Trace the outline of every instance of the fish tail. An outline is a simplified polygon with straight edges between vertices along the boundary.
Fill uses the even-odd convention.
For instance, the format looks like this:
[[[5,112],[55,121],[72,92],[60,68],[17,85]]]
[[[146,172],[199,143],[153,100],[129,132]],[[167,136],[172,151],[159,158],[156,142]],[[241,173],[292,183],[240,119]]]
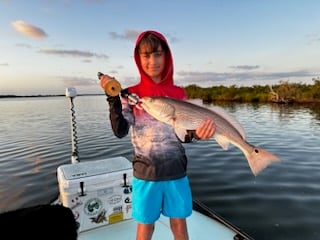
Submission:
[[[278,162],[281,161],[280,158],[273,154],[263,149],[256,147],[254,147],[253,151],[250,153],[246,154],[247,159],[252,172],[255,176],[257,175],[270,164],[274,162]]]

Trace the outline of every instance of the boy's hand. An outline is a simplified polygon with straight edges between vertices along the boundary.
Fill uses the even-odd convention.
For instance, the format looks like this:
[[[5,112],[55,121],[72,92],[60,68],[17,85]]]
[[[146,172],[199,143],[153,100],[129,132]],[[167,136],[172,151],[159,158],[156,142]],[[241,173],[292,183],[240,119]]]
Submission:
[[[105,90],[107,84],[110,80],[114,80],[114,77],[112,77],[108,75],[104,74],[105,75],[101,75],[99,78],[100,82],[100,86],[103,87],[101,88]]]
[[[196,130],[196,135],[201,139],[208,139],[212,137],[213,137],[214,134],[216,129],[215,126],[215,124],[212,119],[206,119]]]

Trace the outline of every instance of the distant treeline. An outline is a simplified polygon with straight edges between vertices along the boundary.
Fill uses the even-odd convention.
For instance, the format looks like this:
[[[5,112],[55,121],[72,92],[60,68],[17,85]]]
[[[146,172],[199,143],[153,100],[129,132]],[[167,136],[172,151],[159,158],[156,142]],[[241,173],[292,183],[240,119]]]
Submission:
[[[259,102],[264,103],[268,102],[285,103],[311,103],[320,102],[320,77],[312,79],[315,84],[290,83],[287,81],[282,81],[278,84],[274,85],[268,85],[262,86],[256,85],[249,87],[241,87],[234,85],[228,87],[224,86],[214,86],[205,88],[195,85],[186,86],[185,89],[188,95],[189,99],[201,99],[205,102],[227,101],[232,102]],[[18,95],[0,95],[0,98],[30,97],[50,97],[54,96],[59,97],[66,95],[28,95],[24,96]],[[84,95],[102,95],[100,94],[81,94]]]
[[[203,100],[205,102],[225,101],[242,102],[259,102],[264,103],[268,102],[287,103],[305,103],[320,102],[320,78],[315,78],[311,80],[313,80],[314,84],[290,83],[286,81],[281,82],[276,85],[272,85],[260,86],[256,85],[251,87],[239,87],[235,85],[229,87],[221,86],[214,86],[205,88],[194,85],[190,85],[185,88],[189,98],[192,99],[198,98]]]

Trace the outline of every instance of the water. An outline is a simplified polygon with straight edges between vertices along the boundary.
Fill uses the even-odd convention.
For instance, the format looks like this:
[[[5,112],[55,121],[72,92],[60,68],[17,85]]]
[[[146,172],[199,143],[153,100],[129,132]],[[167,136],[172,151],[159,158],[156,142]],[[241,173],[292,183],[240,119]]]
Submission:
[[[306,106],[246,104],[224,104],[223,107],[241,122],[247,133],[247,140],[279,156],[283,162],[271,165],[257,176],[253,176],[241,151],[232,145],[228,151],[223,151],[215,141],[201,141],[185,145],[189,160],[188,170],[194,197],[204,203],[220,215],[258,240],[274,239],[309,240],[320,239],[319,219],[320,215],[320,105]],[[70,103],[68,99],[63,97],[50,97],[48,98],[21,98],[0,100],[0,212],[49,202],[57,196],[58,191],[56,169],[59,165],[71,162],[71,152]],[[74,101],[75,105],[79,156],[81,162],[121,155],[131,159],[132,153],[130,138],[117,139],[111,132],[105,96],[77,96]]]

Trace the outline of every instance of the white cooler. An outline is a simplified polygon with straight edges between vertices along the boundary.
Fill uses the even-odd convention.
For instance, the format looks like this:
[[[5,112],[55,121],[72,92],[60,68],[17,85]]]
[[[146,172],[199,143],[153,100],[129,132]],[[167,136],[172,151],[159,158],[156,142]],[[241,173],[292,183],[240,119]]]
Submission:
[[[76,220],[79,224],[79,232],[87,230],[131,218],[131,198],[132,186],[131,184],[133,171],[131,162],[127,159],[123,157],[115,157],[115,158],[62,165],[57,168],[57,173],[60,195],[60,199],[63,205],[70,208],[73,212]]]

